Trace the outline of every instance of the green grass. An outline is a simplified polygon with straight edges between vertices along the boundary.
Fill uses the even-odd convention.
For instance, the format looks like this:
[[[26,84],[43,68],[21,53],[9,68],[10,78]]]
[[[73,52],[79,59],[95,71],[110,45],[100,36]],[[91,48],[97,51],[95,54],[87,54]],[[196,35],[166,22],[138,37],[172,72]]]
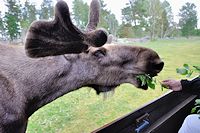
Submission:
[[[109,96],[105,101],[103,96],[97,96],[94,91],[87,88],[83,88],[76,91],[68,94],[47,105],[39,110],[30,117],[28,125],[27,133],[88,133],[107,123],[112,121],[126,114],[131,112],[167,92],[167,90],[162,91],[159,85],[157,86],[155,90],[150,89],[146,91],[140,90],[129,84],[123,84],[117,88],[113,96]],[[181,38],[183,39],[169,40],[161,40],[153,42],[143,43],[137,43],[132,45],[140,45],[151,48],[158,52],[158,53],[165,63],[165,66],[163,70],[156,79],[160,81],[167,78],[185,78],[175,73],[175,69],[182,66],[185,62],[192,65],[200,65],[200,38],[195,38],[187,39]]]

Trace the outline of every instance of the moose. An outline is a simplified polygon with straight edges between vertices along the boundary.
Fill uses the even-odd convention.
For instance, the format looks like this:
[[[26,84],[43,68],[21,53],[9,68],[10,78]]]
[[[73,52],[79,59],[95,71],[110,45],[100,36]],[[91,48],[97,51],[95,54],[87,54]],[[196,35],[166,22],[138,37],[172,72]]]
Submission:
[[[25,49],[21,47],[16,47],[5,45],[0,45],[0,133],[24,133],[26,130],[28,119],[33,113],[43,106],[68,93],[76,90],[82,87],[91,87],[98,93],[105,93],[114,89],[119,85],[123,83],[130,83],[134,85],[138,88],[147,89],[148,85],[143,85],[137,76],[143,74],[148,74],[152,77],[157,75],[162,69],[164,64],[157,53],[151,49],[137,46],[120,45],[110,44],[109,45],[105,44],[107,40],[107,32],[103,29],[96,29],[99,19],[99,15],[100,5],[98,0],[92,0],[90,7],[89,20],[86,30],[80,30],[71,22],[68,5],[63,1],[58,1],[55,7],[55,18],[51,21],[42,20],[33,22],[30,27],[26,36]]]

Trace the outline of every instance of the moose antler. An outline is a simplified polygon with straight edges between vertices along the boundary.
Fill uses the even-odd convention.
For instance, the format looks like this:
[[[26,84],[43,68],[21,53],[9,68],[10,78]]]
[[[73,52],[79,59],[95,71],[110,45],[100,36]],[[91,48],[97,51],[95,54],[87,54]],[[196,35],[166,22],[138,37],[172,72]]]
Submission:
[[[86,33],[85,33],[80,30],[75,26],[73,24],[70,18],[70,15],[68,5],[63,1],[58,1],[55,7],[55,19],[51,21],[36,21],[32,23],[27,34],[25,45],[26,54],[30,57],[36,58],[37,57],[53,56],[58,55],[74,53],[80,53],[86,50],[90,46],[99,47],[105,44],[107,40],[107,33],[103,30],[101,29],[95,30],[99,21],[99,12],[100,8],[99,1],[97,0],[92,0],[90,8],[90,11],[89,22],[87,26]]]
[[[95,29],[97,26],[99,22],[100,7],[100,5],[98,1],[93,0],[90,5],[89,22],[88,20],[88,23],[86,27],[88,28],[85,30],[90,31],[95,30]]]

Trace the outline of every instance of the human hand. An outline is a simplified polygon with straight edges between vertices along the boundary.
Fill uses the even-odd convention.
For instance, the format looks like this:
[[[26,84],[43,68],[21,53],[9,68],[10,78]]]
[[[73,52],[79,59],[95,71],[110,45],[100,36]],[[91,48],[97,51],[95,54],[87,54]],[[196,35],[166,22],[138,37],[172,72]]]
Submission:
[[[174,91],[178,91],[182,90],[182,86],[180,80],[177,80],[170,79],[162,81],[162,83],[161,84],[165,86],[168,86],[166,87]]]

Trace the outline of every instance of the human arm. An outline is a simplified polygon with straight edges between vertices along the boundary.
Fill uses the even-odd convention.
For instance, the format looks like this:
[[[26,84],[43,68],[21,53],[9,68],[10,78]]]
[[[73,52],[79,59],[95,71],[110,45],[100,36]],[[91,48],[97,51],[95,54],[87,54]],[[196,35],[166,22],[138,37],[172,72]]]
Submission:
[[[200,92],[200,77],[198,77],[192,80],[185,80],[187,79],[182,80],[178,80],[170,79],[162,81],[162,84],[166,86],[170,89],[174,91],[179,91],[194,92]]]
[[[185,80],[185,79],[180,81],[181,83],[182,89],[183,91],[192,92],[200,92],[200,77],[198,77],[192,80]]]

